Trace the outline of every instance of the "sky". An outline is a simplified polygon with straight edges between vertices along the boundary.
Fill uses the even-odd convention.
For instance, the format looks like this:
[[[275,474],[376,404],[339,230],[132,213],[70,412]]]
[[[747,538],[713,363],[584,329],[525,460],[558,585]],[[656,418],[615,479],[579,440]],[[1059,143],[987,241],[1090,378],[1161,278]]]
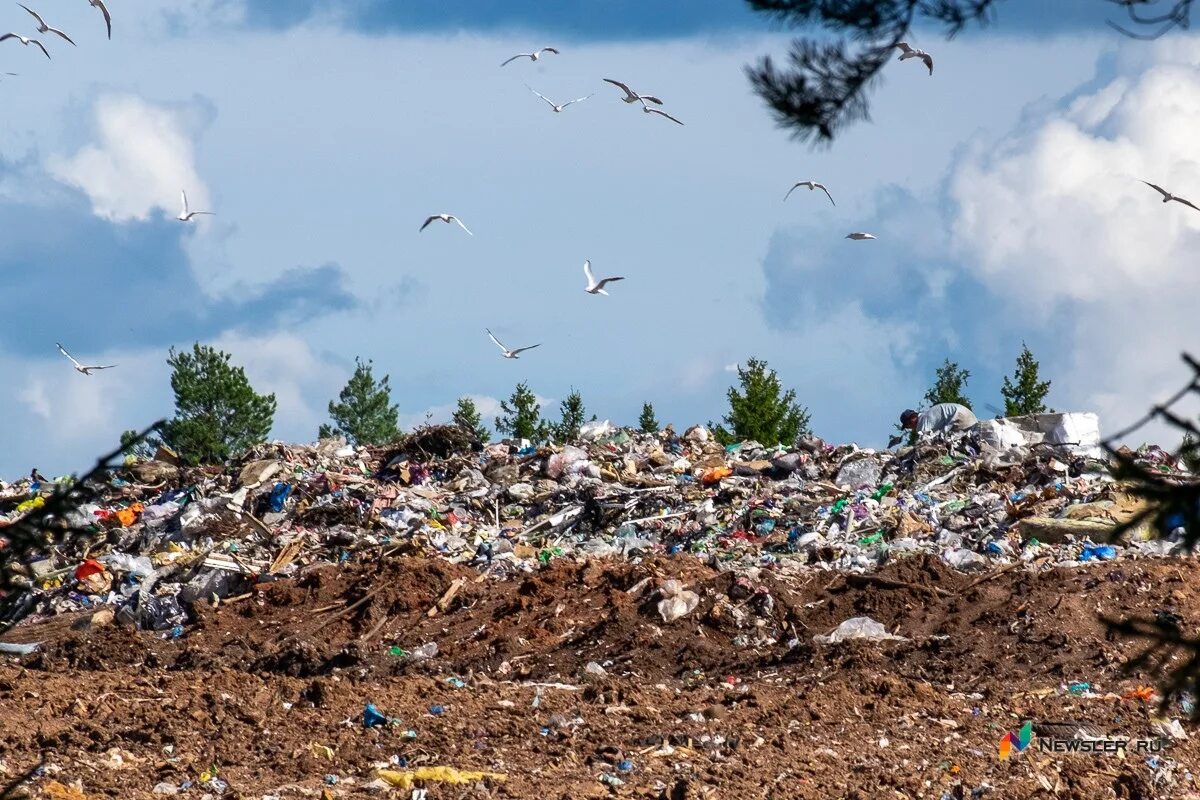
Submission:
[[[1180,33],[1150,43],[1125,39],[1104,26],[1105,3],[1064,0],[1050,19],[1034,0],[1008,0],[989,26],[946,41],[939,30],[914,30],[912,43],[935,54],[933,78],[917,62],[890,63],[872,97],[872,121],[851,127],[828,149],[798,143],[775,125],[743,73],[761,55],[786,56],[790,34],[734,0],[501,2],[402,4],[380,0],[140,0],[136,16],[113,0],[113,41],[87,3],[56,5],[46,21],[69,32],[79,46],[46,40],[54,59],[10,40],[0,46],[8,113],[0,123],[0,370],[0,478],[83,471],[121,435],[172,413],[167,352],[200,341],[230,352],[258,390],[277,394],[274,439],[310,442],[359,356],[388,376],[404,427],[446,419],[459,396],[473,396],[488,421],[518,381],[527,381],[551,414],[573,388],[599,417],[633,425],[644,401],[677,427],[721,418],[737,363],[764,357],[812,414],[814,432],[830,440],[882,446],[902,409],[916,406],[945,357],[971,370],[967,393],[983,417],[1002,404],[999,387],[1026,342],[1050,379],[1053,408],[1099,412],[1103,432],[1121,428],[1188,380],[1179,353],[1197,349],[1200,212],[1160,201],[1140,178],[1200,199],[1200,38]],[[621,103],[607,76],[660,96],[685,127]],[[584,294],[583,260],[600,275],[625,275],[606,298]],[[59,341],[82,361],[119,367],[83,377],[54,348]],[[804,189],[781,201],[793,182],[812,178],[828,184],[838,206]],[[484,327],[510,346],[543,345],[514,362],[500,358]],[[456,213],[476,235],[439,223],[417,233],[426,215]],[[216,212],[186,225],[175,221],[184,188],[193,208]],[[551,44],[562,53],[498,66],[511,55]],[[556,115],[525,84],[558,101],[596,94]],[[29,27],[23,10],[0,10],[0,25]],[[861,229],[879,237],[864,243],[842,238]]]

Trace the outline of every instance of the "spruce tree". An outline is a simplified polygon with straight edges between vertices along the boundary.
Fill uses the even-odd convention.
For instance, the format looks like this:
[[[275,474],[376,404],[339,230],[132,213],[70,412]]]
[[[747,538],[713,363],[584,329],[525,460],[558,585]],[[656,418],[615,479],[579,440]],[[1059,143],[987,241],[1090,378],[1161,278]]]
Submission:
[[[586,421],[586,413],[580,393],[576,390],[572,389],[570,394],[560,404],[560,421],[551,425],[551,431],[555,439],[560,442],[571,442],[578,438],[580,428]]]
[[[1017,359],[1016,366],[1012,380],[1004,378],[1001,393],[1005,400],[1005,416],[1009,417],[1033,414],[1046,413],[1048,409],[1044,402],[1052,381],[1039,381],[1039,364],[1034,358],[1030,350],[1023,341],[1022,350]]]
[[[176,414],[164,426],[161,439],[186,462],[192,464],[220,463],[265,440],[270,432],[276,407],[275,394],[259,395],[252,389],[243,368],[230,365],[230,354],[196,342],[191,352],[178,352],[171,347],[167,362],[173,369],[171,385],[175,395]]]
[[[328,412],[333,421],[333,425],[324,424],[319,427],[318,438],[325,438],[336,435],[344,436],[351,445],[377,445],[393,441],[399,436],[398,417],[398,406],[391,404],[389,376],[385,375],[380,381],[374,379],[371,360],[364,363],[356,357],[356,369],[339,395],[339,402],[329,401]]]
[[[964,393],[965,386],[970,376],[970,372],[947,358],[942,366],[937,370],[934,384],[926,393],[924,399],[932,405],[944,403],[956,403],[971,409],[971,403]]]
[[[482,423],[480,415],[473,400],[469,397],[463,397],[458,400],[456,409],[453,414],[452,419],[453,423],[475,436],[482,443],[487,443],[490,439],[490,432]]]
[[[509,399],[501,401],[501,415],[496,418],[495,426],[498,431],[516,439],[527,439],[536,443],[544,442],[549,433],[549,425],[542,420],[540,414],[540,405],[525,381],[517,385]]]
[[[656,417],[652,404],[648,402],[643,404],[643,408],[639,420],[639,427],[642,432],[647,433],[658,433],[661,427],[659,422]]]
[[[751,439],[767,446],[779,444],[790,446],[799,436],[811,434],[809,426],[810,416],[808,410],[795,403],[795,390],[783,391],[775,371],[770,369],[764,360],[750,358],[745,367],[738,366],[738,376],[742,389],[741,393],[731,386],[727,394],[730,405],[730,412],[723,418],[725,425],[712,426],[716,439],[724,445]]]

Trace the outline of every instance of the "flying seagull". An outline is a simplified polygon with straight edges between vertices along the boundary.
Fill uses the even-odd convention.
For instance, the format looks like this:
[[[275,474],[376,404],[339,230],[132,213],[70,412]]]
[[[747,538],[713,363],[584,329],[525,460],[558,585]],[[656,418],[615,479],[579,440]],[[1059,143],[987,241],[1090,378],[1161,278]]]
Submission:
[[[1175,201],[1197,210],[1200,210],[1195,204],[1181,197],[1176,196],[1170,193],[1159,186],[1145,181],[1141,181],[1157,191],[1162,195],[1162,202],[1166,203],[1171,201]]]
[[[5,40],[14,38],[20,41],[23,45],[27,46],[32,43],[37,45],[49,60],[50,55],[42,43],[38,40],[34,39],[10,32],[0,36],[0,42]]]
[[[623,280],[625,278],[620,276],[614,277],[607,277],[597,282],[590,267],[590,260],[585,260],[584,268],[584,272],[587,282],[586,292],[593,295],[603,295],[608,296],[608,292],[603,288],[607,283]]]
[[[932,76],[933,68],[933,60],[931,55],[922,50],[912,48],[905,42],[900,42],[896,45],[902,52],[898,60],[902,61],[911,58],[919,58],[924,62]]]
[[[643,104],[643,112],[648,113],[658,114],[680,125],[684,125],[684,123],[678,119],[665,112],[655,109]]]
[[[102,13],[107,26],[108,39],[111,40],[111,15],[103,0],[88,0],[90,5],[99,9]]]
[[[503,357],[509,359],[517,359],[520,353],[539,347],[541,343],[530,346],[518,348],[510,350],[499,341],[490,330],[485,328],[485,330],[491,339],[502,351]]]
[[[90,375],[92,371],[106,369],[115,367],[118,365],[90,366],[86,366],[81,364],[69,353],[65,349],[60,343],[56,343],[58,350],[72,362],[76,371],[85,375]]]
[[[455,222],[466,232],[470,235],[474,235],[456,216],[449,214],[443,213],[429,216],[420,228],[418,232],[422,231],[435,220],[439,220],[446,223]]]
[[[177,219],[182,222],[188,222],[198,215],[215,215],[215,212],[201,211],[190,211],[189,209],[186,191],[181,190],[182,204],[182,209]]]
[[[864,240],[869,240],[876,239],[876,237],[870,233],[860,232],[853,232],[843,237],[857,241]]]
[[[656,97],[648,95],[641,95],[634,92],[625,84],[612,79],[604,78],[603,80],[621,89],[626,94],[622,99],[625,103],[643,102],[648,101],[658,105],[663,105],[662,101]]]
[[[786,201],[792,192],[797,188],[805,186],[811,191],[817,189],[822,190],[830,200],[833,205],[837,206],[824,184],[810,180],[795,183],[785,196],[784,201]]]
[[[588,96],[574,99],[560,105],[555,103],[527,85],[526,86],[529,90],[549,104],[552,108],[554,112],[559,113],[568,106],[574,103],[580,102],[589,98],[594,95],[589,94]]]
[[[532,61],[536,62],[541,56],[541,54],[547,52],[555,54],[559,54],[558,50],[552,47],[546,47],[531,53],[520,53],[504,61],[500,66],[504,66],[513,61],[520,58],[528,58]]]
[[[37,28],[39,33],[54,33],[61,37],[73,45],[76,44],[65,32],[47,25],[42,17],[35,11],[20,3],[16,3],[22,8],[35,18],[37,22]]]

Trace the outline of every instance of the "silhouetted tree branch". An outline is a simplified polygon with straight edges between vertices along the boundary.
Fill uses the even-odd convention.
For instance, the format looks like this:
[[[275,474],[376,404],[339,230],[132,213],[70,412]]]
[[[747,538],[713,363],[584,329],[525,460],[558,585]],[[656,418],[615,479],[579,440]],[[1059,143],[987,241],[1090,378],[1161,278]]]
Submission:
[[[746,0],[752,9],[789,28],[820,30],[821,36],[794,39],[789,50],[787,67],[780,68],[769,55],[746,69],[755,91],[765,100],[777,122],[798,139],[829,143],[844,126],[869,118],[868,93],[885,63],[893,56],[895,45],[908,37],[915,21],[922,20],[941,25],[950,39],[971,23],[986,24],[998,0]],[[1160,28],[1149,34],[1138,34],[1108,20],[1108,24],[1131,38],[1155,39],[1176,27],[1187,28],[1193,0],[1108,0],[1124,7],[1134,25]],[[1170,9],[1148,17],[1138,13],[1137,6]],[[860,44],[852,50],[847,44],[852,41]]]
[[[1161,537],[1172,537],[1182,529],[1180,549],[1190,550],[1200,545],[1200,476],[1185,475],[1177,471],[1164,472],[1139,463],[1137,454],[1119,443],[1154,420],[1161,420],[1185,438],[1200,435],[1197,425],[1172,411],[1172,407],[1188,396],[1200,397],[1200,363],[1185,353],[1182,357],[1192,372],[1189,382],[1164,403],[1155,406],[1137,422],[1106,440],[1104,447],[1111,459],[1113,478],[1128,483],[1132,494],[1148,501],[1146,507],[1117,528],[1112,537],[1114,542],[1149,522]],[[1127,673],[1143,668],[1160,675],[1163,708],[1185,691],[1200,697],[1200,636],[1188,636],[1179,627],[1181,617],[1161,608],[1152,619],[1121,619],[1101,617],[1112,633],[1149,640],[1150,644],[1124,666]],[[1184,460],[1189,445],[1183,442],[1173,454],[1177,462]],[[1200,720],[1200,707],[1193,707],[1192,717]],[[1175,654],[1183,656],[1179,662],[1172,662]]]

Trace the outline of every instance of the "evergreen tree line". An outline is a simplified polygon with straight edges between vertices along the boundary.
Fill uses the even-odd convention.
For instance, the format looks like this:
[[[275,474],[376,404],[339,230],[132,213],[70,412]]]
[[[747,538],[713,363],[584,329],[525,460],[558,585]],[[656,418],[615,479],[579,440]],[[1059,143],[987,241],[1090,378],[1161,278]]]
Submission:
[[[170,350],[167,362],[172,368],[171,384],[175,397],[175,414],[161,429],[157,438],[134,447],[134,432],[123,434],[122,444],[140,455],[150,455],[159,444],[167,445],[189,464],[220,463],[269,437],[277,405],[274,395],[255,392],[242,367],[232,364],[230,354],[196,342],[190,351]],[[764,360],[752,358],[737,368],[737,386],[727,389],[728,411],[719,423],[708,423],[716,439],[723,444],[752,440],[768,446],[793,444],[798,438],[811,434],[809,411],[797,402],[795,389],[785,389],[775,371]],[[329,422],[320,426],[317,437],[342,436],[352,445],[382,445],[401,438],[398,408],[391,400],[390,376],[376,377],[371,360],[355,359],[355,369],[339,395],[328,403]],[[557,419],[543,417],[541,401],[524,381],[500,405],[500,413],[491,421],[495,431],[506,436],[537,443],[570,441],[578,436],[581,426],[598,418],[588,414],[580,391],[573,389],[559,405]],[[1002,389],[1006,416],[1047,411],[1044,401],[1051,383],[1040,379],[1038,363],[1024,345],[1011,379],[1006,377]],[[951,402],[972,405],[964,392],[971,373],[947,358],[925,398],[929,403]],[[485,443],[491,439],[491,431],[471,397],[458,399],[451,421]],[[651,403],[646,402],[638,418],[638,429],[655,434],[662,428]]]

